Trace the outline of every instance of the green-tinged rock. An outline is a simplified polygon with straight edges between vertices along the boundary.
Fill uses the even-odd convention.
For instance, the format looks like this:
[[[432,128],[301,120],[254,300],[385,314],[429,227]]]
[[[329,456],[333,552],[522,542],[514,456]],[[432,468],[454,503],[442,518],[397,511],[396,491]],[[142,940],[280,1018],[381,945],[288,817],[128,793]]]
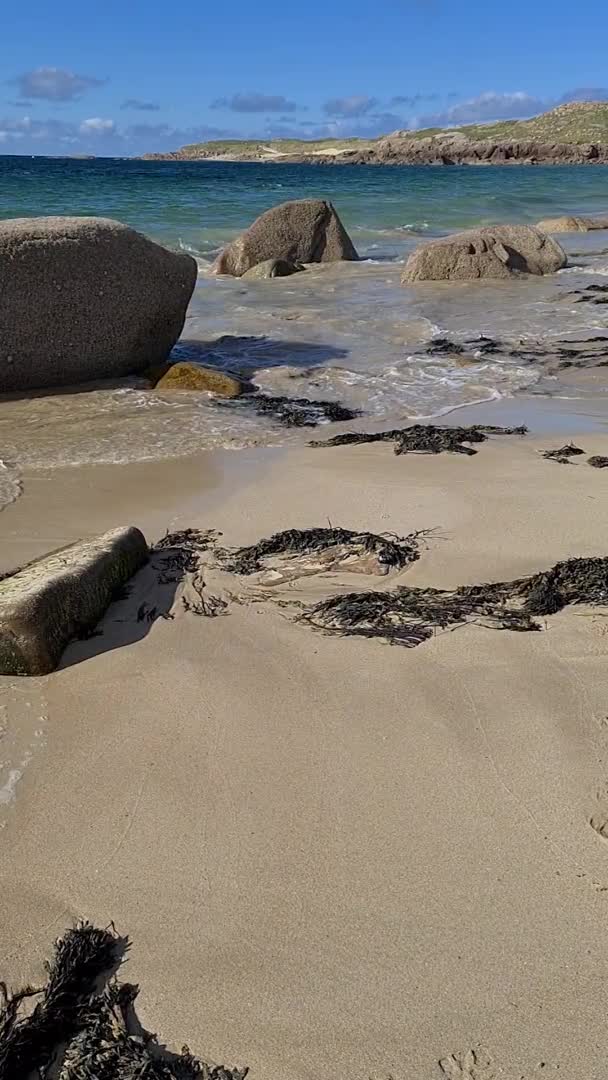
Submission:
[[[236,376],[218,369],[209,368],[190,362],[180,362],[171,366],[156,384],[156,389],[163,390],[180,390],[205,391],[229,398],[237,397],[251,389],[250,384]]]
[[[268,259],[254,266],[243,274],[243,279],[258,280],[265,280],[280,277],[287,277],[304,270],[303,266],[296,264],[284,259]]]
[[[110,604],[114,595],[148,559],[148,546],[140,530],[132,526],[116,529],[91,540],[80,541],[43,558],[0,581],[0,675],[44,675],[55,669],[68,642],[77,635],[95,626]]]

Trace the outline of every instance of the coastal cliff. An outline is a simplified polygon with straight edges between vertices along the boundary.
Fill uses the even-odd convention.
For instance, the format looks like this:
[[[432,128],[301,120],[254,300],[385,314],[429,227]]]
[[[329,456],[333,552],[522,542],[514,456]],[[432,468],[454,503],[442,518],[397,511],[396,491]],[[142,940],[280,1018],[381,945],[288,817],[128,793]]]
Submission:
[[[371,140],[356,139],[311,141],[288,139],[265,141],[238,140],[190,144],[172,152],[144,155],[145,160],[172,160],[176,161],[221,160],[319,164],[417,165],[542,164],[608,164],[608,102],[577,102],[562,106],[529,120],[507,121],[448,129],[402,130]]]

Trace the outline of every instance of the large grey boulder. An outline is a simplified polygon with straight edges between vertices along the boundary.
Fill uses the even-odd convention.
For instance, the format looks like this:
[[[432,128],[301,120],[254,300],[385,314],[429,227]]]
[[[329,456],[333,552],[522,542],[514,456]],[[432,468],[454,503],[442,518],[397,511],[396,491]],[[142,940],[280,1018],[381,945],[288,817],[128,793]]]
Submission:
[[[188,255],[170,252],[128,227],[112,220],[97,218],[49,217],[0,221],[0,392],[29,390],[128,375],[165,360],[181,332],[197,275],[196,261]]]
[[[505,279],[519,273],[538,275],[552,273],[567,265],[567,257],[560,245],[551,237],[531,226],[519,225],[502,225],[469,230],[430,242],[417,248],[407,260],[402,277],[402,283],[429,280],[454,280]]]
[[[327,262],[345,260],[353,261],[358,259],[357,253],[339,217],[331,203],[321,200],[306,199],[287,202],[266,211],[239,237],[221,252],[212,267],[212,272],[240,277],[257,264],[272,259],[282,259],[294,264]]]
[[[548,233],[583,232],[598,230],[608,230],[608,218],[593,218],[570,216],[562,216],[555,218],[545,219],[537,223],[537,228],[543,232]]]
[[[114,529],[92,540],[81,541],[48,555],[0,582],[0,675],[39,675],[48,673],[55,669],[68,642],[79,633],[94,626],[105,612],[115,593],[148,560],[148,547],[142,534],[135,526]]]

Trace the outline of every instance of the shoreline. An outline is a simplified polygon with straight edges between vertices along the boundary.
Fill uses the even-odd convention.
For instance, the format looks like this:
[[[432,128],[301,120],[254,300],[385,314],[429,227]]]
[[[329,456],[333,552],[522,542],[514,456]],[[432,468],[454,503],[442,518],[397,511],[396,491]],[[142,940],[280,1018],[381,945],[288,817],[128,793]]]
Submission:
[[[517,634],[468,625],[412,649],[315,634],[270,602],[231,606],[226,618],[159,620],[137,640],[122,646],[102,638],[71,645],[58,672],[43,679],[0,680],[13,722],[33,711],[45,719],[0,831],[6,852],[0,874],[5,902],[0,946],[9,983],[37,980],[52,938],[79,916],[115,926],[133,939],[127,977],[141,984],[140,1018],[172,1046],[187,1043],[207,1059],[250,1065],[254,1080],[309,1079],[313,1074],[439,1076],[439,1060],[480,1046],[507,1075],[534,1076],[538,1061],[571,1077],[598,1075],[608,1043],[597,995],[608,967],[604,935],[607,848],[589,822],[606,804],[602,718],[608,691],[602,614],[571,609],[547,618],[540,634]],[[475,455],[395,456],[389,445],[212,453],[156,465],[74,469],[51,485],[41,475],[2,516],[3,534],[21,551],[39,515],[51,512],[47,536],[131,521],[160,536],[166,527],[221,528],[227,544],[251,543],[280,529],[332,524],[377,531],[431,530],[418,562],[389,582],[444,587],[529,574],[575,554],[604,555],[608,523],[605,471],[544,461],[537,451],[568,434],[589,453],[608,453],[607,413],[562,411],[553,428],[546,404],[510,400],[507,409],[539,417],[532,436],[490,439]],[[456,423],[505,422],[494,404],[452,414]],[[321,596],[332,584],[311,579],[288,586],[290,598]],[[558,975],[566,968],[578,971],[574,990]]]
[[[369,272],[374,324],[358,300],[355,264],[299,276],[303,286],[219,282],[189,310],[181,346],[222,366],[240,357],[258,375],[261,393],[338,397],[344,385],[369,411],[351,422],[276,433],[282,444],[195,449],[206,438],[257,438],[255,426],[204,400],[155,396],[138,382],[54,393],[6,403],[0,441],[25,462],[12,479],[20,494],[0,512],[0,574],[78,539],[130,524],[140,527],[152,549],[150,561],[115,598],[99,623],[68,643],[57,670],[45,677],[0,677],[1,976],[11,987],[39,983],[52,940],[81,918],[130,936],[128,979],[141,985],[137,1017],[173,1050],[185,1043],[203,1060],[250,1067],[252,1080],[309,1080],[323,1075],[420,1080],[601,1076],[608,1050],[601,1000],[608,964],[604,930],[608,897],[608,678],[602,566],[608,567],[608,469],[590,467],[593,455],[608,458],[608,394],[602,349],[571,335],[600,332],[604,309],[572,305],[593,295],[576,279],[440,287],[390,295],[397,267]],[[304,441],[420,423],[443,427],[502,426],[464,453],[398,454],[388,441],[313,448]],[[406,416],[402,402],[453,400],[508,382],[514,371],[540,380],[515,394],[449,407],[428,418]],[[282,560],[267,539],[291,530],[332,531],[329,548],[291,545]],[[594,586],[568,596],[556,567],[572,559]],[[528,608],[520,579],[547,573],[540,583],[555,604]],[[345,602],[347,619],[319,621],[317,603]],[[579,448],[565,464],[543,455],[571,441]],[[116,464],[73,464],[78,455],[108,454]],[[366,615],[378,603],[388,611],[383,631]],[[408,630],[399,637],[399,603],[410,603]],[[135,446],[154,460],[129,461]],[[153,545],[174,531],[163,552]],[[464,594],[481,598],[465,611]]]

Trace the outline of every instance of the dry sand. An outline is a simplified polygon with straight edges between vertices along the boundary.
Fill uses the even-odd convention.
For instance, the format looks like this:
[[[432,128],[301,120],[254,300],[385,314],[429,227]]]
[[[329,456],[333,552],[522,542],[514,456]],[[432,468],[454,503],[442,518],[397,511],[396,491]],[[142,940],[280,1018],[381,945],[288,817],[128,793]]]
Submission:
[[[520,634],[467,626],[408,651],[373,641],[319,637],[272,606],[255,602],[212,621],[182,614],[135,633],[114,624],[103,637],[69,647],[62,669],[46,679],[0,680],[8,724],[41,731],[1,813],[1,974],[13,981],[37,977],[53,937],[78,916],[115,925],[134,939],[125,977],[141,983],[140,1017],[174,1047],[185,1041],[207,1059],[250,1065],[254,1080],[321,1077],[476,1080],[605,1077],[608,1063],[605,996],[608,983],[608,844],[589,823],[608,820],[608,618],[573,608],[547,619],[544,633]],[[562,466],[541,459],[533,439],[484,444],[476,457],[395,457],[386,445],[224,455],[161,466],[56,472],[52,482],[25,476],[25,495],[1,515],[4,562],[89,532],[133,521],[152,538],[169,526],[220,527],[228,543],[248,543],[281,528],[332,524],[378,531],[436,528],[419,563],[403,573],[408,583],[440,586],[521,575],[578,554],[608,554],[608,474],[581,464]],[[595,432],[578,436],[588,453],[608,453],[608,434]]]

